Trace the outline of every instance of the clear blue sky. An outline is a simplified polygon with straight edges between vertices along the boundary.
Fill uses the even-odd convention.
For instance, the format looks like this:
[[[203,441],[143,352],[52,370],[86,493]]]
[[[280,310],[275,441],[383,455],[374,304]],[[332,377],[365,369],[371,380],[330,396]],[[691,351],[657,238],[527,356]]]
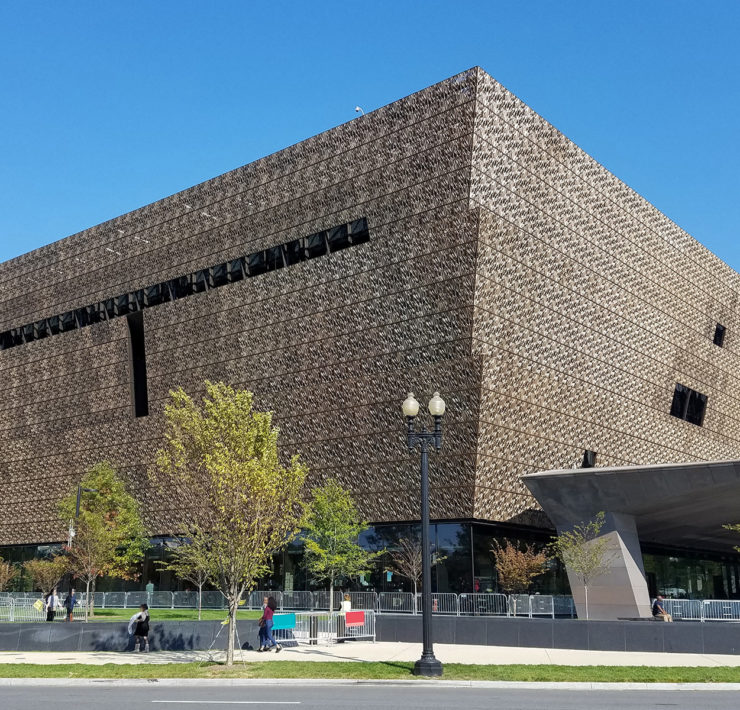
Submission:
[[[33,1],[6,0],[0,4],[0,261],[63,237],[248,162],[352,118],[356,103],[368,111],[478,64],[722,258],[740,271],[740,50],[740,2],[665,0],[549,0],[413,2],[403,0],[283,2],[172,0],[109,2],[78,0]]]

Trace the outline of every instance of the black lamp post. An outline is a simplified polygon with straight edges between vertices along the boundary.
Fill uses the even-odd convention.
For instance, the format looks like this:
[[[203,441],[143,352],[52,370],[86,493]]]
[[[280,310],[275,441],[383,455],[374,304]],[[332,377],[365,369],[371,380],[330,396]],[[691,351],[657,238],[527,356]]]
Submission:
[[[442,417],[445,411],[445,404],[437,391],[427,406],[434,419],[434,430],[428,433],[423,423],[420,431],[415,431],[414,423],[419,410],[419,403],[414,397],[413,393],[409,393],[402,406],[407,423],[407,443],[411,452],[419,444],[421,451],[421,510],[422,532],[422,604],[423,648],[421,658],[416,661],[413,671],[415,675],[436,677],[443,674],[443,665],[434,655],[431,634],[432,610],[431,583],[431,554],[429,534],[429,501],[428,460],[429,444],[433,445],[436,451],[440,450],[442,442]]]

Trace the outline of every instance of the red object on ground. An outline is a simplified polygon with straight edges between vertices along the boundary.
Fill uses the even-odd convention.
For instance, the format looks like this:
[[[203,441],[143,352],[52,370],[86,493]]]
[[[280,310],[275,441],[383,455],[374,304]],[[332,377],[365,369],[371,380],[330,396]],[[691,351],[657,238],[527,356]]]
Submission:
[[[350,611],[346,612],[345,621],[345,626],[347,627],[360,626],[364,625],[364,611]]]

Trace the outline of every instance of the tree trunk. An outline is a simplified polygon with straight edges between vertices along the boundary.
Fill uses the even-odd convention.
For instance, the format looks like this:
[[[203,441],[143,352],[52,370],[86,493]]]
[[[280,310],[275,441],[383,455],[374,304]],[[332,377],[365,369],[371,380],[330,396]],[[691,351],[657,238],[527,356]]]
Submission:
[[[584,584],[585,603],[586,615],[586,620],[589,620],[588,596],[588,585]]]
[[[329,601],[328,605],[330,614],[332,611],[333,613],[333,594],[334,586],[334,582],[333,578],[330,582],[329,595]]]
[[[413,614],[417,615],[417,583],[415,579],[414,582],[414,586],[413,607]]]
[[[229,606],[228,629],[228,638],[226,664],[228,666],[233,666],[234,660],[235,637],[236,625],[236,615],[238,604],[236,592],[232,592],[229,596],[228,602]]]
[[[88,621],[89,610],[90,606],[90,582],[89,579],[86,583],[86,596],[85,617],[85,621]]]
[[[199,622],[201,620],[202,604],[202,586],[203,585],[199,586],[198,597],[198,618]]]
[[[91,589],[91,595],[93,596],[88,596],[89,604],[88,603],[89,611],[89,616],[94,619],[95,615],[94,600],[95,592],[95,583],[96,579],[93,578],[90,589]]]

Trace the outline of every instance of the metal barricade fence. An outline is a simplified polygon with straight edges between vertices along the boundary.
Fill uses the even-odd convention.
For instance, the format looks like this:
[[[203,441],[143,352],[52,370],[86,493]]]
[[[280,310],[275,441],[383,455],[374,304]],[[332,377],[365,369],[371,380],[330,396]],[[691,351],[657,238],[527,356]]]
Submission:
[[[382,613],[384,612],[391,613],[417,613],[418,609],[414,603],[414,594],[405,592],[381,592],[378,596],[378,611]]]
[[[145,591],[129,591],[131,592],[126,592],[124,604],[124,608],[135,608],[143,604],[149,604],[149,594]]]
[[[149,598],[148,605],[153,608],[173,608],[173,593],[168,591],[153,591]]]
[[[328,645],[337,641],[354,640],[375,640],[375,612],[371,610],[360,610],[363,614],[363,619],[361,624],[354,622],[347,624],[345,614],[336,612],[295,612],[296,623],[293,629],[278,629],[273,631],[273,635],[278,642],[289,646],[301,644],[316,645]]]
[[[288,610],[309,610],[313,609],[313,596],[311,591],[282,591],[282,608]]]
[[[321,610],[329,610],[329,590],[312,591],[313,599],[313,609],[318,611]],[[341,603],[343,600],[343,593],[335,590],[333,596],[333,601],[332,610],[337,610],[341,608]]]
[[[671,614],[673,620],[691,620],[704,621],[703,606],[704,604],[702,600],[679,599],[665,599],[663,605],[667,613]]]
[[[724,600],[705,600],[703,603],[703,619],[709,621],[736,620],[740,620],[740,601]]]
[[[282,608],[282,593],[274,590],[254,590],[246,597],[245,602],[242,608],[246,608],[252,610],[261,610],[263,605],[263,599],[266,597],[274,596],[279,608]]]
[[[105,608],[126,608],[126,604],[127,592],[105,592]]]
[[[553,601],[554,613],[555,617],[563,617],[576,618],[576,611],[572,596],[560,595],[553,595]]]
[[[506,616],[508,600],[506,594],[492,593],[470,593],[470,594],[459,594],[459,613],[462,615],[493,615]]]
[[[452,593],[434,593],[431,595],[432,611],[433,614],[454,615],[458,615],[458,598],[456,594]],[[423,609],[423,594],[417,593],[417,607],[419,614]]]
[[[370,640],[375,641],[375,612],[371,610],[360,610],[363,614],[362,624],[347,622],[347,615],[341,613],[333,615],[333,620],[336,640]]]
[[[513,594],[508,597],[509,616],[531,616],[530,611],[530,596],[525,594]]]
[[[177,591],[172,593],[173,600],[172,603],[174,608],[191,608],[198,609],[198,591]]]
[[[376,611],[378,600],[375,592],[351,592],[349,593],[351,604],[351,608],[354,610],[369,610]]]
[[[538,616],[555,617],[553,597],[549,595],[530,595],[529,605],[530,607],[530,617]]]
[[[205,609],[226,609],[226,600],[221,591],[204,591],[202,595],[202,607]]]
[[[22,598],[12,598],[0,601],[0,620],[4,620],[16,622],[42,622],[46,620],[46,613],[45,608],[42,604],[39,609],[34,604],[39,601],[44,601],[37,594],[35,598],[26,597]],[[64,609],[59,609],[56,613],[56,618],[62,620],[65,618]],[[8,605],[3,608],[3,604]]]

